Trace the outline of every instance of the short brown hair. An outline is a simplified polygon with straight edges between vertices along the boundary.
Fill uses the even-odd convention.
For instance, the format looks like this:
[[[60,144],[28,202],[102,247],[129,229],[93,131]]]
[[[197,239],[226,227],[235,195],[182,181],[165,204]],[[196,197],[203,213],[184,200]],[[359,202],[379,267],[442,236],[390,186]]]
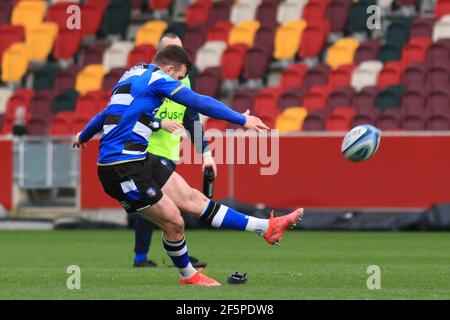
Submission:
[[[180,69],[183,64],[186,65],[188,72],[192,66],[188,55],[186,51],[182,47],[175,45],[169,45],[157,52],[153,60],[153,63],[159,65],[165,65],[172,64],[177,68],[175,69]]]

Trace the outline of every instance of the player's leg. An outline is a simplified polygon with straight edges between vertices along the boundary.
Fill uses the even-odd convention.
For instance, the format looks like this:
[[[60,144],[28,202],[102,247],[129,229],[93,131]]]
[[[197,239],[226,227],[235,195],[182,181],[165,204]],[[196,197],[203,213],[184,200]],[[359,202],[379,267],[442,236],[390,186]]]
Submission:
[[[198,216],[204,221],[216,228],[222,228],[246,231],[253,231],[264,236],[265,240],[271,244],[278,243],[282,238],[283,233],[292,225],[296,224],[303,214],[303,209],[298,209],[288,215],[274,218],[272,214],[270,219],[262,219],[246,215],[224,205],[215,202],[209,199],[199,191],[190,187],[184,179],[174,172],[163,186],[162,191],[170,197],[178,208]]]
[[[135,231],[135,246],[134,250],[135,254],[133,266],[136,267],[157,267],[156,263],[148,259],[148,254],[150,247],[153,233],[155,226],[154,224],[141,217],[140,215],[137,215],[135,221],[134,227]]]

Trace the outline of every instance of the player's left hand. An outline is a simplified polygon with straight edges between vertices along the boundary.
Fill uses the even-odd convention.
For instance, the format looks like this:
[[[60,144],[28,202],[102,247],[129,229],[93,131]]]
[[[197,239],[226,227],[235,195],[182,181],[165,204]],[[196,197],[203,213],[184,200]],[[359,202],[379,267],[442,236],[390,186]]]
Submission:
[[[82,146],[84,148],[86,148],[86,143],[82,143],[80,140],[80,136],[81,132],[78,132],[74,140],[73,144],[73,148],[80,148]]]
[[[217,166],[212,155],[208,154],[203,154],[203,161],[202,168],[202,172],[205,172],[205,170],[207,167],[211,167],[212,168],[214,173],[214,177],[217,177]]]

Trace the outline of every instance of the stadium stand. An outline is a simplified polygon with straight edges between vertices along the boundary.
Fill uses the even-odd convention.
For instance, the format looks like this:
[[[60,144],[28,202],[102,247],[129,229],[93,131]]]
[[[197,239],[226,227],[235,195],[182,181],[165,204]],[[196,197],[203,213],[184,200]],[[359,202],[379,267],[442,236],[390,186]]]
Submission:
[[[62,123],[76,121],[75,127],[82,127],[94,110],[100,110],[113,86],[124,70],[140,62],[151,62],[159,39],[166,31],[180,35],[195,67],[191,74],[192,86],[200,92],[230,101],[233,107],[244,112],[247,107],[265,119],[271,127],[287,132],[303,130],[347,130],[350,126],[365,120],[391,130],[435,130],[448,127],[449,100],[445,93],[450,86],[448,63],[450,55],[450,1],[438,0],[433,10],[425,11],[413,1],[335,0],[266,0],[260,1],[204,0],[190,1],[181,20],[171,13],[177,1],[160,0],[142,1],[116,0],[88,1],[5,1],[0,4],[0,58],[1,78],[0,121],[4,133],[14,119],[14,106],[23,89],[34,91],[34,98],[23,102],[26,109],[30,106],[32,111],[27,117],[31,134],[63,133]],[[382,30],[370,30],[367,25],[367,7],[378,4],[382,11]],[[88,19],[81,19],[81,29],[70,29],[67,25],[67,8],[75,3],[79,5],[82,13]],[[207,120],[209,127],[228,128],[223,123]],[[61,112],[75,113],[71,117],[64,114],[53,123],[52,116]]]

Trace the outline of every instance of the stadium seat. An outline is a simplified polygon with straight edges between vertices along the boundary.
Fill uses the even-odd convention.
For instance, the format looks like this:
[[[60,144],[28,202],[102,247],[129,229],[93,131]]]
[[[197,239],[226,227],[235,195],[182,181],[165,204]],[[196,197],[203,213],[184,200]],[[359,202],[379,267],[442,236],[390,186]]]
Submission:
[[[275,128],[279,130],[281,133],[296,132],[301,130],[303,122],[307,115],[307,110],[302,107],[290,107],[282,112],[277,118],[275,125]]]
[[[441,39],[431,45],[428,50],[427,57],[427,62],[430,66],[434,66],[442,64],[442,62],[447,63],[448,58],[450,55],[450,39]]]
[[[281,111],[278,107],[278,103],[280,96],[281,91],[278,88],[268,87],[261,90],[256,96],[254,101],[253,112],[256,116],[260,117],[270,128],[274,128],[276,118]]]
[[[326,19],[326,14],[329,3],[329,1],[323,0],[311,0],[303,7],[302,18],[308,22],[308,24],[314,21],[322,21]]]
[[[63,91],[73,89],[75,86],[75,82],[76,76],[80,70],[80,68],[76,66],[72,66],[65,69],[61,70],[56,74],[55,85],[55,95],[57,95],[63,92]]]
[[[383,90],[389,86],[394,85],[400,84],[403,70],[403,65],[401,62],[397,61],[390,61],[392,62],[387,62],[384,66],[384,67],[379,73],[377,79],[377,84],[380,89]]]
[[[425,91],[423,87],[419,87],[415,88],[408,88],[402,97],[401,108],[406,114],[410,114],[420,112],[418,113],[425,111],[426,96]]]
[[[410,88],[415,87],[417,88],[424,87],[425,80],[425,76],[428,68],[426,63],[422,62],[418,62],[411,65],[406,69],[405,70],[402,75],[401,82],[404,85]]]
[[[443,115],[434,115],[427,118],[425,128],[426,126],[426,130],[441,131],[448,131],[450,128],[450,123],[449,116]]]
[[[14,43],[3,53],[2,62],[2,68],[1,80],[5,82],[19,82],[27,72],[29,64],[29,54],[25,43]]]
[[[210,26],[220,22],[229,22],[230,14],[232,3],[233,2],[223,1],[216,1],[218,2],[213,2],[213,3],[210,9],[208,19],[207,25]]]
[[[90,64],[101,64],[103,60],[103,55],[105,51],[109,46],[108,42],[103,41],[101,42],[94,42],[86,46],[82,51],[81,60],[81,64],[83,67]]]
[[[259,5],[260,1],[256,0],[252,2],[237,2],[232,5],[230,15],[230,22],[235,25],[236,25],[244,21],[247,21],[254,20],[256,16],[256,10]]]
[[[10,22],[10,18],[13,6],[13,1],[11,0],[7,1],[4,1],[0,3],[0,26],[7,24]],[[1,128],[0,130],[1,132]]]
[[[166,33],[172,33],[178,35],[182,40],[184,37],[184,35],[187,29],[187,27],[185,23],[181,21],[178,21],[170,23],[165,32]]]
[[[412,19],[408,18],[396,18],[389,26],[384,40],[388,43],[394,43],[402,47],[408,42]]]
[[[76,82],[76,86],[75,84],[76,89],[81,95],[85,94],[89,91],[100,90],[102,85],[103,80],[106,70],[103,65],[99,64],[89,65],[83,68],[83,70],[77,75]]]
[[[210,67],[205,69],[197,75],[195,86],[195,91],[202,94],[215,97],[217,94],[220,87],[220,83],[221,71],[220,67]]]
[[[354,59],[354,55],[359,45],[359,43],[356,39],[352,38],[341,38],[328,48],[328,54],[327,52],[326,62],[334,69],[342,65],[348,64],[352,63]]]
[[[30,118],[33,119],[39,118],[45,120],[46,123],[48,123],[52,116],[52,104],[54,96],[52,90],[46,89],[48,90],[42,90],[34,95],[31,100],[29,108]]]
[[[354,88],[350,86],[343,86],[338,89],[333,91],[329,94],[327,104],[327,109],[332,110],[339,107],[345,107],[350,106],[352,105],[352,101],[355,94],[356,93]]]
[[[325,109],[327,105],[327,103],[329,92],[329,88],[326,86],[316,86],[312,88],[305,94],[305,95],[303,99],[303,104],[305,108],[309,111],[317,109]]]
[[[305,92],[305,90],[301,87],[293,87],[282,93],[279,99],[279,101],[278,106],[280,110],[284,110],[291,107],[296,106],[302,106],[303,104],[303,100]]]
[[[375,122],[375,126],[379,129],[385,131],[399,130],[401,126],[401,116],[399,112],[395,112],[399,110],[396,110],[389,109],[379,114],[379,115]]]
[[[124,68],[113,68],[104,76],[102,86],[102,90],[104,90],[110,92],[114,86],[122,76],[125,72],[128,69]]]
[[[261,26],[276,27],[277,25],[277,18],[276,20],[277,13],[278,3],[267,1],[263,1],[259,6],[257,9],[255,19],[260,22]]]
[[[369,32],[367,25],[367,22],[371,14],[369,13],[367,9],[369,6],[376,5],[376,0],[360,0],[359,2],[354,2],[350,10],[348,21],[347,28],[350,33],[361,32]]]
[[[90,119],[90,117],[88,117],[81,115],[76,114],[72,117],[71,121],[71,125],[70,123],[72,133],[76,133],[82,131],[89,121]]]
[[[151,63],[156,53],[156,48],[151,45],[149,45],[143,44],[145,45],[140,45],[133,48],[129,53],[127,61],[127,67],[130,68],[140,62]]]
[[[305,89],[309,89],[315,86],[318,86],[327,85],[328,81],[328,77],[331,71],[331,67],[326,64],[318,64],[312,68],[308,69],[304,82],[304,85]]]
[[[255,98],[258,92],[257,90],[251,89],[247,89],[243,88],[241,89],[237,89],[235,92],[233,97],[231,101],[231,105],[234,110],[238,112],[243,113],[247,110],[252,110],[253,108]]]
[[[383,111],[387,109],[394,108],[400,108],[403,94],[405,91],[405,87],[402,85],[394,85],[388,87],[384,90],[379,93],[377,97],[376,106],[378,110]]]
[[[300,87],[303,85],[306,74],[308,70],[307,65],[301,63],[297,63],[291,65],[282,71],[281,75],[280,86],[283,90],[285,90],[296,87]]]
[[[204,126],[204,131],[207,132],[211,130],[215,130],[224,131],[228,128],[228,122],[223,120],[220,120],[212,118],[208,118],[205,123]]]
[[[44,1],[19,1],[14,7],[12,11],[11,18],[11,24],[16,25],[22,25],[27,29],[36,26],[42,22],[46,13],[47,7],[47,3]]]
[[[158,20],[153,20],[155,21],[150,21],[145,24],[137,31],[136,38],[136,45],[147,44],[153,45],[155,48],[164,32],[167,28],[168,24],[164,21]]]
[[[199,72],[203,72],[206,68],[215,67],[219,67],[221,64],[221,59],[224,52],[227,46],[225,42],[221,41],[208,41],[199,49],[196,55],[195,65]]]
[[[58,24],[51,22],[45,22],[35,26],[27,28],[26,35],[26,39],[25,43],[28,51],[30,60],[39,61],[46,61],[53,48],[56,38],[58,31]]]
[[[35,94],[34,90],[22,88],[15,90],[13,94],[8,101],[5,114],[6,118],[6,122],[10,124],[8,133],[12,127],[12,123],[16,116],[16,110],[21,107],[25,108],[25,120],[28,120],[29,116],[29,109],[32,99]]]
[[[274,53],[273,55],[275,59],[284,60],[289,60],[295,58],[295,54],[299,51],[300,44],[302,41],[302,36],[306,27],[306,21],[302,20],[297,20],[293,21],[287,21],[276,30],[275,39],[274,43],[275,47]]]
[[[106,8],[105,9],[104,5],[96,1],[91,1],[87,3],[84,3],[81,7],[81,14],[83,18],[81,20],[81,26],[82,36],[91,36],[96,34],[100,28]]]
[[[207,35],[206,28],[203,26],[194,26],[196,27],[191,27],[187,29],[185,35],[184,34],[183,44],[186,51],[194,53],[205,43]],[[196,60],[191,57],[192,62]]]
[[[152,10],[161,10],[166,9],[172,4],[173,0],[148,0],[148,8]]]
[[[206,23],[208,19],[208,16],[210,8],[212,3],[208,1],[198,1],[191,3],[187,8],[185,14],[185,21],[188,26],[194,26],[200,24]]]
[[[118,42],[113,42],[111,46],[104,51],[102,63],[106,70],[109,71],[114,68],[119,68],[126,67],[128,60],[128,56],[134,47],[133,42],[129,41],[116,41]]]
[[[236,45],[232,45],[228,47],[224,52],[221,59],[222,79],[229,80],[233,80],[237,79],[243,70],[244,62],[247,49],[247,45],[237,44]]]
[[[128,28],[131,12],[131,1],[117,0],[112,0],[106,9],[99,31],[101,35],[108,35],[112,34],[125,35],[126,31]]]
[[[74,4],[72,3],[74,2],[62,2],[58,3],[55,3],[51,5],[48,9],[46,19],[46,21],[56,23],[58,26],[59,30],[64,29],[68,29],[67,22],[69,16],[67,12],[68,12],[68,7],[69,7]],[[80,19],[83,20],[85,19]]]
[[[351,129],[351,125],[353,118],[356,114],[356,110],[351,107],[338,107],[333,110],[326,120],[325,126],[325,130],[330,131],[347,131]]]
[[[334,70],[329,74],[328,85],[332,90],[336,89],[343,86],[349,86],[351,81],[352,73],[356,66],[353,64],[346,64],[340,66]]]
[[[432,38],[433,42],[436,42],[441,39],[446,39],[450,38],[450,14],[444,16],[439,20],[435,23],[432,34]]]
[[[75,108],[75,112],[77,116],[83,116],[88,118],[88,119],[92,117],[103,109],[101,105],[101,91],[92,91],[78,97]]]
[[[425,79],[428,90],[437,89],[441,89],[447,90],[449,87],[449,70],[448,65],[444,66],[434,66],[429,68],[425,76]]]
[[[52,114],[56,114],[60,112],[67,111],[74,111],[75,109],[77,99],[79,95],[80,94],[76,91],[72,89],[69,89],[64,91],[55,97],[53,101],[52,110]]]
[[[78,51],[81,45],[82,35],[81,30],[75,29],[71,30],[67,29],[59,29],[56,40],[53,55],[55,59],[69,59],[73,58]]]
[[[25,31],[24,27],[20,26],[4,25],[0,27],[0,65],[1,63],[3,58],[3,54],[11,45],[15,43],[19,43],[23,41],[25,36]]]
[[[51,121],[50,131],[50,135],[54,136],[65,135],[70,135],[73,133],[71,125],[74,116],[74,112],[65,111],[57,114]]]
[[[448,0],[437,0],[436,2],[434,15],[436,18],[440,18],[446,15],[449,15],[450,13],[450,1]]]
[[[379,92],[379,88],[375,86],[367,86],[362,88],[361,88],[359,92],[356,93],[353,99],[352,103],[359,111],[366,110],[375,110],[376,100]]]
[[[422,18],[417,18],[413,23],[410,30],[410,37],[411,39],[416,38],[431,38],[434,24],[436,21],[434,18],[426,17]]]
[[[345,28],[347,24],[348,19],[351,6],[351,2],[346,0],[333,0],[330,4],[327,11],[327,20],[330,21],[330,32],[342,32]]]
[[[450,102],[448,91],[444,89],[435,89],[428,92],[426,96],[426,108],[430,114],[435,114],[441,112],[448,113],[450,110],[449,104]]]
[[[302,58],[310,58],[319,55],[323,48],[327,40],[330,27],[330,23],[326,20],[320,21],[316,20],[309,22],[304,30],[302,36],[300,47],[299,56]]]
[[[364,109],[366,110],[357,110],[357,112],[353,118],[352,121],[351,127],[355,127],[359,125],[368,124],[375,125],[378,116],[378,112],[375,110],[370,110]]]
[[[409,115],[405,115],[401,120],[401,129],[408,131],[416,131],[425,130],[425,118],[415,114],[411,114]]]
[[[427,57],[428,48],[431,44],[431,39],[427,38],[413,38],[403,47],[402,56],[402,63],[404,67],[406,67],[416,62],[425,61]]]
[[[362,88],[368,86],[372,86],[376,84],[377,78],[379,73],[383,67],[383,64],[379,61],[364,61],[356,67],[352,75],[351,84],[358,92]]]
[[[379,60],[384,63],[391,61],[396,61],[401,60],[402,47],[396,43],[385,43],[384,45],[380,47],[378,55],[378,60]]]
[[[276,21],[281,25],[289,21],[293,21],[302,19],[303,9],[306,4],[307,4],[307,0],[300,0],[298,1],[285,1],[281,3],[278,7],[276,18]]]
[[[267,52],[269,52],[272,56],[272,54],[274,50],[275,32],[276,32],[274,27],[261,26],[256,33],[254,42],[254,46],[257,46],[266,48]]]
[[[229,45],[238,44],[244,44],[252,48],[256,32],[260,28],[260,23],[255,20],[252,21],[243,21],[236,25],[232,28],[229,34],[228,43]]]
[[[220,21],[212,26],[208,31],[207,37],[207,41],[221,41],[228,42],[230,32],[233,27],[233,25],[226,21]]]
[[[355,53],[354,60],[355,64],[359,64],[365,61],[376,60],[378,56],[378,52],[380,47],[380,41],[378,40],[365,40],[364,42],[360,43],[360,44]]]
[[[304,120],[303,124],[302,125],[302,130],[305,131],[323,131],[325,128],[325,124],[326,114],[324,110],[311,110],[313,111],[308,111],[308,113]]]
[[[40,117],[33,117],[27,122],[26,126],[27,130],[27,135],[32,136],[45,136],[48,134],[49,126],[49,121]]]
[[[251,48],[247,51],[244,63],[244,70],[243,75],[244,79],[260,79],[264,75],[269,63],[270,59],[270,55],[264,47],[254,46],[256,47]]]

